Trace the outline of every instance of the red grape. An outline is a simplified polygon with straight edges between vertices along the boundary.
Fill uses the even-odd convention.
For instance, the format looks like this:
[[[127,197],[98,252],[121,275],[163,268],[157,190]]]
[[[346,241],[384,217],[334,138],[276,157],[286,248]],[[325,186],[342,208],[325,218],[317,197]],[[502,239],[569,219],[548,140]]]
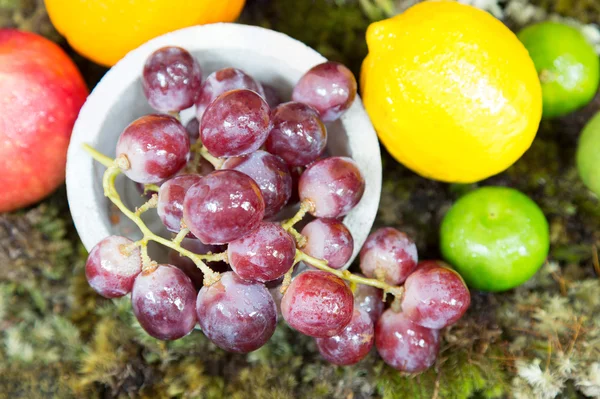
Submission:
[[[264,97],[266,101],[269,105],[271,108],[275,108],[277,106],[282,102],[279,93],[271,86],[263,83],[261,85],[263,89]]]
[[[122,154],[126,155],[129,162],[129,169],[122,171],[126,176],[137,183],[157,183],[174,175],[185,165],[188,159],[190,146],[189,138],[185,129],[176,118],[166,115],[151,114],[139,118],[127,126],[119,138],[116,149],[117,156]]]
[[[211,103],[204,113],[200,125],[200,137],[203,144],[212,155],[218,157],[227,157],[243,155],[256,151],[264,144],[271,128],[270,115],[270,108],[263,98],[255,92],[248,90],[235,90],[224,93]]]
[[[142,80],[144,93],[151,107],[161,112],[180,111],[193,105],[201,85],[202,73],[200,66],[189,52],[179,47],[168,46],[157,50],[149,56],[144,66]]]
[[[388,284],[394,285],[398,285],[404,282],[409,275],[414,271],[417,265],[418,257],[416,245],[406,234],[388,226],[387,228],[382,228],[369,235],[360,253],[360,266],[361,270],[367,277],[374,278],[383,277]]]
[[[304,74],[294,88],[292,96],[294,101],[301,102],[311,106],[319,112],[322,120],[326,122],[333,121],[339,118],[351,105],[356,97],[357,89],[357,84],[354,76],[348,68],[341,64],[334,62],[325,62],[314,67]]]
[[[191,143],[195,143],[198,140],[199,136],[199,130],[200,124],[197,118],[193,117],[186,125],[186,130],[189,136],[190,140]]]
[[[234,272],[242,278],[249,281],[265,282],[277,279],[285,274],[293,265],[296,249],[295,240],[278,224],[270,222],[262,222],[256,229],[240,238],[229,243],[228,248],[228,254],[229,262]]]
[[[265,203],[265,213],[264,217],[267,218],[275,215],[283,208],[290,198],[292,190],[292,178],[286,164],[278,157],[267,152],[259,150],[250,154],[238,157],[229,158],[222,164],[222,169],[233,169],[241,172],[249,176],[258,184]]]
[[[338,269],[345,265],[349,260],[353,252],[354,245],[351,233],[343,223],[335,219],[315,219],[303,228],[301,234],[306,237],[306,243],[302,250],[307,254],[316,258],[326,260],[328,265],[334,269]]]
[[[183,205],[184,219],[191,232],[205,244],[224,244],[242,237],[258,227],[264,215],[265,204],[257,184],[249,176],[234,170],[219,170],[201,178],[200,182],[189,188],[185,196]]]
[[[225,68],[210,74],[201,86],[199,94],[196,101],[196,115],[198,120],[201,120],[206,109],[218,96],[228,91],[240,89],[245,89],[254,91],[258,93],[262,96],[264,94],[262,86],[250,76],[241,70],[234,68]]]
[[[290,326],[306,335],[319,338],[329,337],[340,334],[351,320],[354,306],[352,292],[342,279],[327,272],[308,270],[296,276],[285,292],[281,304],[282,316]]]
[[[127,294],[131,291],[135,278],[141,271],[142,264],[139,247],[132,247],[133,241],[127,238],[119,236],[109,236],[101,241],[93,247],[89,254],[85,267],[85,272],[88,283],[99,294],[107,298],[115,298],[123,296]]]
[[[416,373],[424,371],[434,364],[439,348],[439,331],[426,328],[418,325],[409,320],[403,313],[396,313],[391,309],[387,309],[379,319],[375,327],[375,343],[377,350],[384,362],[398,370],[409,373]]]
[[[203,286],[203,273],[192,260],[185,256],[180,255],[176,250],[170,250],[168,256],[169,263],[181,269],[191,280],[197,291]],[[184,238],[180,245],[184,248],[196,254],[220,253],[226,250],[226,246],[216,245],[211,245],[203,244],[200,240],[193,238]],[[224,262],[212,262],[208,265],[215,271],[222,272],[229,270],[228,265]]]
[[[352,159],[345,157],[331,157],[314,162],[302,173],[299,183],[299,193],[301,201],[308,200],[314,205],[313,216],[325,218],[336,218],[346,215],[360,200],[365,190],[365,181],[357,165]]]
[[[228,272],[221,275],[221,279],[210,286],[203,287],[198,294],[196,307],[199,323],[205,335],[219,347],[230,352],[245,353],[253,351],[261,347],[270,339],[276,328],[277,316],[276,306],[270,293],[263,284],[247,282],[232,272]]]
[[[266,146],[269,152],[279,156],[290,165],[295,166],[303,166],[315,161],[324,150],[327,142],[327,131],[324,124],[319,118],[318,113],[312,108],[307,105],[296,102],[287,102],[278,106],[272,111],[271,118],[273,127],[266,142]]]
[[[355,306],[363,309],[368,313],[374,323],[376,323],[379,318],[384,311],[385,303],[383,300],[383,293],[380,289],[364,284],[358,284],[354,293],[355,301]]]
[[[180,338],[190,333],[196,323],[195,301],[196,291],[190,279],[184,272],[172,265],[160,265],[153,271],[140,273],[135,280],[131,298],[133,311],[140,324],[147,333],[155,338],[163,340],[172,340]]]
[[[470,294],[468,289],[459,274],[442,263],[434,261],[426,261],[419,263],[416,271],[407,278],[405,284],[405,291],[402,301],[402,309],[407,318],[415,323],[428,328],[440,329],[456,322],[466,311],[470,304]]]
[[[351,321],[345,328],[341,334],[332,337],[324,338],[317,338],[316,342],[320,353],[328,362],[342,366],[355,364],[364,358],[369,352],[373,345],[374,339],[374,324],[367,312],[359,308],[355,308]]]
[[[159,187],[158,198],[157,214],[167,229],[173,232],[179,232],[181,228],[181,220],[183,216],[183,202],[185,194],[190,187],[200,181],[201,176],[192,174],[180,175],[168,180]]]

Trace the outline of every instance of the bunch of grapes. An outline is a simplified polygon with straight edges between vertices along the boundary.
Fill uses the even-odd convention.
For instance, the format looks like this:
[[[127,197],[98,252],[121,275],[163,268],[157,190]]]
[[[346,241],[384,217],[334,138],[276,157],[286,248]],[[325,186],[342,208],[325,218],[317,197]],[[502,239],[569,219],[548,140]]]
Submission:
[[[109,299],[131,294],[132,307],[137,320],[149,335],[162,340],[174,340],[189,334],[196,324],[215,345],[232,352],[245,353],[261,348],[273,335],[279,315],[297,331],[315,338],[322,356],[333,364],[346,365],[358,362],[370,351],[374,343],[385,362],[405,372],[420,372],[432,364],[438,351],[439,330],[459,319],[469,306],[470,294],[458,273],[436,261],[417,263],[416,245],[404,234],[388,227],[371,235],[360,253],[362,276],[341,270],[348,263],[354,250],[353,236],[340,220],[360,202],[366,183],[356,163],[349,157],[324,157],[328,134],[326,123],[338,119],[356,98],[356,80],[345,66],[329,61],[310,69],[295,85],[291,102],[281,103],[275,91],[237,68],[224,68],[203,79],[200,65],[186,50],[176,47],[164,47],[151,54],[143,69],[143,88],[150,105],[159,113],[143,116],[124,128],[116,147],[117,156],[107,170],[103,182],[106,195],[139,226],[145,236],[137,242],[116,235],[105,238],[92,249],[85,267],[90,287]],[[114,178],[121,172],[141,187],[158,191],[134,213],[125,207],[114,187]],[[139,216],[153,207],[164,225],[174,236],[170,241],[149,231]],[[170,248],[169,264],[157,264],[148,257],[147,241],[156,241]],[[178,113],[195,105],[196,116],[183,127]],[[283,207],[300,208],[293,218],[280,222]],[[298,232],[294,227],[308,212],[314,218]],[[294,268],[303,261],[307,269],[293,277]],[[390,308],[384,312],[387,293],[395,296]]]

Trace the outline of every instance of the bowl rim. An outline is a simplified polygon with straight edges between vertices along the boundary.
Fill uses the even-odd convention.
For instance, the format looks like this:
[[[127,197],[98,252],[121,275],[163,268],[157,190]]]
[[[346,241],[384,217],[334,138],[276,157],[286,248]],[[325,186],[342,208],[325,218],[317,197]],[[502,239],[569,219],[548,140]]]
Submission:
[[[261,27],[232,23],[216,23],[183,28],[154,38],[131,51],[108,71],[93,89],[81,109],[74,126],[67,154],[66,181],[68,202],[74,224],[85,247],[88,251],[102,239],[112,234],[100,210],[101,203],[97,202],[99,197],[103,198],[101,184],[95,176],[94,160],[81,148],[84,143],[97,147],[102,126],[116,99],[139,77],[145,60],[154,50],[167,45],[177,45],[192,51],[223,48],[238,49],[280,59],[291,56],[293,66],[305,65],[304,70],[328,60],[319,53],[305,44],[282,33]],[[350,150],[367,147],[370,153],[362,157],[363,163],[368,161],[369,170],[365,177],[367,186],[360,204],[343,219],[354,236],[355,246],[352,257],[346,266],[356,257],[370,231],[378,209],[381,190],[381,156],[376,133],[358,95],[353,104],[340,120],[348,133],[358,128],[362,137],[352,147],[350,133],[348,137]],[[355,153],[351,157],[356,160]],[[360,216],[354,211],[360,211]]]

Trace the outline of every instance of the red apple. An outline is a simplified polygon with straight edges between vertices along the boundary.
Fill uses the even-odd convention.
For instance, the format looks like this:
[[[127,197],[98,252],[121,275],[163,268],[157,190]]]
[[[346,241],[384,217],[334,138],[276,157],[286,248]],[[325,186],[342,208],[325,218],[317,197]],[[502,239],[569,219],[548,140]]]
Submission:
[[[73,125],[80,109],[88,95],[88,90],[76,66],[59,46],[38,35],[11,29],[0,29],[0,212],[11,211],[35,203],[52,192],[64,181],[67,149]]]

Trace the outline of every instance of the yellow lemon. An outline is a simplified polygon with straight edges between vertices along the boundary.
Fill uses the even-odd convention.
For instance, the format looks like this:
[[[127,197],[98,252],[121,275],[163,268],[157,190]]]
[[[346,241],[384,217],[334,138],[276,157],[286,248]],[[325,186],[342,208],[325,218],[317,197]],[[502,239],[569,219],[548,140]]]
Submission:
[[[230,22],[238,18],[246,0],[89,0],[45,0],[47,10],[53,24],[75,50],[89,59],[106,66],[112,66],[128,52],[152,38],[171,31],[190,26],[218,22]]]
[[[362,66],[361,81],[363,101],[382,142],[396,159],[422,176],[442,181],[468,183],[478,181],[503,171],[516,161],[530,147],[538,128],[542,111],[541,87],[535,67],[527,51],[517,38],[506,26],[489,14],[473,7],[453,2],[422,2],[393,18],[374,23],[367,30],[367,41],[369,52]]]

